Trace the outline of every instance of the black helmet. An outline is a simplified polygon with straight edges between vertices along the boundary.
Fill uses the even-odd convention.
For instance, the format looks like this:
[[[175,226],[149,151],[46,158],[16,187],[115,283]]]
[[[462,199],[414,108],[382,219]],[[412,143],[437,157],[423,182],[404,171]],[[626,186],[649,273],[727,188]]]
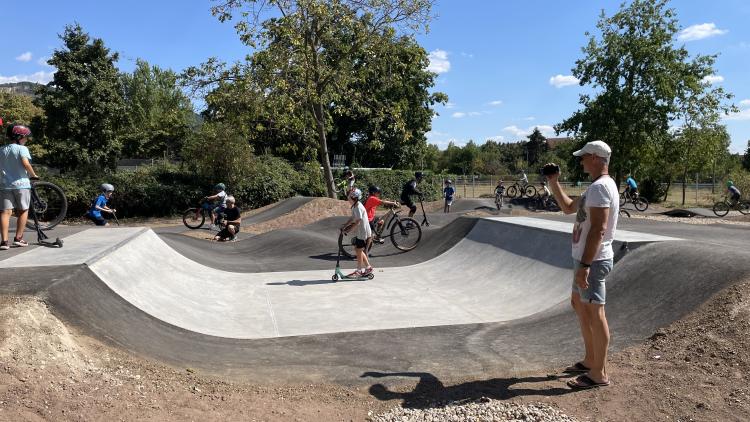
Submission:
[[[22,125],[16,125],[10,124],[6,131],[6,135],[9,140],[16,142],[24,138],[32,136],[31,130],[26,126]]]
[[[420,179],[424,178],[423,177],[423,172],[419,171],[415,172],[415,178]]]
[[[378,186],[372,185],[368,187],[368,193],[371,195],[376,193],[380,193],[382,192],[380,188]]]

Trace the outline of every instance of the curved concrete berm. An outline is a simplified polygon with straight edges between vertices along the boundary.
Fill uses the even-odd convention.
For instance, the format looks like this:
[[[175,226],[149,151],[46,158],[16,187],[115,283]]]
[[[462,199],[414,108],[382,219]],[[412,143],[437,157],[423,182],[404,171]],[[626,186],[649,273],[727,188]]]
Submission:
[[[331,282],[332,270],[258,273],[239,273],[207,267],[178,254],[149,229],[89,230],[67,238],[64,249],[36,249],[0,262],[10,282],[0,282],[0,292],[42,293],[58,316],[89,333],[131,351],[178,366],[198,368],[211,373],[261,381],[322,380],[352,383],[366,370],[397,371],[428,371],[438,376],[467,376],[547,368],[579,357],[578,327],[567,305],[572,281],[569,237],[570,223],[519,217],[479,219],[467,236],[443,254],[414,266],[379,268],[375,280]],[[608,313],[613,332],[613,348],[621,348],[650,334],[656,328],[684,315],[726,284],[750,273],[750,269],[734,266],[730,275],[722,265],[733,253],[716,253],[677,239],[620,230],[614,247],[619,250],[626,241],[632,250],[618,261],[608,281]],[[27,284],[17,280],[30,276],[36,281]]]

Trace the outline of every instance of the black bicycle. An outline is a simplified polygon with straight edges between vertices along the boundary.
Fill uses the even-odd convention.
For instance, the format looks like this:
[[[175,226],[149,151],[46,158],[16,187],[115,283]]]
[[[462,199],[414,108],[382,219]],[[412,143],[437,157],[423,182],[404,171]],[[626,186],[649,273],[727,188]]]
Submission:
[[[528,209],[532,211],[544,211],[557,212],[561,210],[559,206],[554,197],[550,195],[537,195],[529,201],[527,205]]]
[[[712,209],[715,215],[719,217],[723,217],[727,215],[730,210],[735,210],[740,212],[741,214],[746,215],[750,213],[750,201],[744,200],[733,201],[725,197],[720,201],[719,201],[714,204]]]
[[[422,235],[422,231],[419,223],[413,218],[400,216],[401,209],[396,210],[390,206],[388,211],[383,217],[384,224],[378,226],[380,229],[373,233],[373,242],[371,242],[367,251],[369,253],[372,247],[376,244],[384,243],[386,239],[390,238],[391,243],[398,249],[402,251],[409,251],[415,248],[420,242]],[[353,236],[349,237],[341,231],[338,241],[339,249],[342,255],[352,258],[356,256],[352,242]],[[390,233],[385,235],[382,233]]]
[[[648,200],[639,195],[638,193],[632,194],[627,190],[620,193],[620,207],[623,207],[627,202],[631,202],[634,206],[636,210],[640,211],[644,211],[648,208],[649,204]]]
[[[183,212],[182,219],[184,225],[190,229],[198,229],[202,227],[207,219],[211,222],[211,212],[214,207],[213,204],[203,199],[198,207],[189,208]],[[217,219],[211,224],[218,225],[221,218],[221,216],[217,214]]]
[[[50,230],[64,220],[67,212],[68,202],[65,194],[62,188],[54,183],[33,179],[31,180],[30,201],[30,217],[35,216],[36,222],[32,219],[27,220],[26,227],[30,229],[34,229],[38,226],[42,230]]]
[[[507,197],[512,198],[521,198],[525,196],[532,198],[538,193],[535,187],[529,183],[522,180],[520,180],[507,188],[506,193]]]

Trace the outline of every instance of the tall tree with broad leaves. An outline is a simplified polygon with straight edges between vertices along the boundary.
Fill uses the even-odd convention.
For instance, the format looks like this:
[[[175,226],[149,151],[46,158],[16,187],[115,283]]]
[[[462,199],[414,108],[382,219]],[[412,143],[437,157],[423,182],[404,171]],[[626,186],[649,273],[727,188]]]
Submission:
[[[252,48],[258,48],[253,57],[254,71],[263,82],[263,92],[270,97],[277,95],[293,99],[293,108],[304,110],[311,117],[317,139],[319,158],[324,169],[328,195],[335,198],[328,144],[328,135],[331,124],[330,105],[355,96],[350,88],[355,75],[353,59],[377,48],[380,36],[387,28],[396,27],[411,30],[420,30],[429,22],[433,0],[217,0],[212,12],[223,22],[235,19],[235,27],[242,41]]]
[[[674,47],[675,36],[680,28],[675,11],[667,6],[669,0],[635,0],[628,4],[623,4],[613,16],[607,17],[603,11],[596,26],[602,34],[599,39],[587,32],[590,41],[583,49],[584,57],[578,60],[572,71],[582,86],[590,86],[595,93],[580,95],[579,102],[583,107],[556,127],[557,132],[575,133],[585,140],[603,139],[613,148],[613,158],[609,168],[618,183],[629,169],[638,167],[642,161],[659,160],[665,143],[670,141],[669,123],[678,117],[682,103],[689,98],[703,96],[707,87],[699,81],[712,74],[715,56],[698,55],[692,59],[685,47]],[[725,92],[718,95],[719,103],[729,97]]]
[[[118,135],[122,127],[124,108],[123,93],[116,64],[119,54],[110,52],[102,39],[91,39],[79,24],[67,25],[61,37],[64,47],[55,50],[48,64],[57,68],[52,81],[39,91],[38,103],[47,117],[45,130],[48,154],[46,162],[65,171],[85,166],[92,166],[100,168],[115,168],[121,149],[121,144]]]
[[[125,102],[125,125],[122,132],[123,155],[132,158],[157,158],[176,155],[181,149],[196,123],[191,102],[177,84],[177,74],[172,71],[149,65],[146,61],[138,59],[133,73],[123,73],[121,77]]]

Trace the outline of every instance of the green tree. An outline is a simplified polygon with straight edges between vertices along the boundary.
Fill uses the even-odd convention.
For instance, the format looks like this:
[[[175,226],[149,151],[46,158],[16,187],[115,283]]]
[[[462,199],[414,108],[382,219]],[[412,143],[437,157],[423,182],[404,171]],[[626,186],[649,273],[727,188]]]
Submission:
[[[33,142],[28,145],[33,158],[37,161],[44,161],[47,152],[42,145],[43,135],[44,115],[43,110],[34,104],[32,97],[13,93],[0,92],[0,116],[3,120],[5,124],[15,123],[30,126],[37,142]],[[4,132],[0,130],[0,137],[5,137]],[[1,125],[0,129],[4,129]]]
[[[92,165],[101,168],[114,168],[120,154],[121,144],[118,138],[122,125],[124,106],[123,96],[118,72],[115,66],[119,54],[110,52],[101,39],[91,39],[78,24],[66,26],[61,38],[64,47],[55,51],[48,63],[58,69],[46,89],[39,89],[38,103],[47,117],[45,128],[48,164],[67,170]]]
[[[232,186],[238,186],[245,176],[249,175],[253,170],[253,152],[247,140],[247,135],[223,122],[209,122],[204,125],[185,142],[182,152],[185,164],[200,176],[207,178],[216,182],[221,181]]]
[[[123,155],[132,158],[156,158],[166,156],[173,156],[180,151],[185,140],[190,133],[195,121],[191,102],[177,85],[177,76],[172,70],[164,70],[156,66],[150,66],[146,61],[138,59],[133,74],[127,73],[120,75],[124,93],[126,123],[122,131]]]
[[[580,135],[584,140],[603,139],[617,152],[610,167],[619,183],[623,174],[643,161],[659,159],[665,142],[669,141],[669,123],[680,115],[680,104],[688,98],[702,97],[707,87],[699,81],[713,73],[714,56],[699,55],[691,60],[685,47],[674,47],[674,39],[679,27],[675,11],[667,7],[668,0],[635,0],[628,4],[623,4],[618,12],[608,18],[603,12],[596,26],[601,32],[600,40],[588,33],[589,42],[583,49],[584,57],[576,61],[573,73],[580,81],[580,85],[588,85],[595,90],[595,94],[581,94],[579,101],[583,108],[557,126],[557,132],[571,132]],[[723,99],[729,98],[723,92]]]
[[[268,96],[280,95],[294,99],[294,109],[303,110],[312,117],[318,142],[319,158],[323,166],[329,197],[335,197],[328,148],[328,133],[332,118],[327,105],[340,102],[345,97],[354,98],[355,93],[350,89],[353,76],[354,58],[377,48],[378,35],[397,24],[417,30],[429,20],[432,0],[337,0],[331,1],[307,0],[274,1],[242,0],[221,0],[211,10],[223,22],[237,16],[241,17],[235,26],[242,41],[251,47],[261,47],[252,58],[258,74],[264,82],[263,87]],[[269,7],[276,14],[265,19]]]
[[[536,126],[532,133],[526,137],[530,140],[525,143],[525,147],[527,154],[527,161],[532,165],[537,164],[541,155],[547,151],[547,147],[546,138]]]
[[[750,171],[750,140],[748,140],[747,143],[747,147],[743,156],[742,163],[742,167],[746,170]]]

